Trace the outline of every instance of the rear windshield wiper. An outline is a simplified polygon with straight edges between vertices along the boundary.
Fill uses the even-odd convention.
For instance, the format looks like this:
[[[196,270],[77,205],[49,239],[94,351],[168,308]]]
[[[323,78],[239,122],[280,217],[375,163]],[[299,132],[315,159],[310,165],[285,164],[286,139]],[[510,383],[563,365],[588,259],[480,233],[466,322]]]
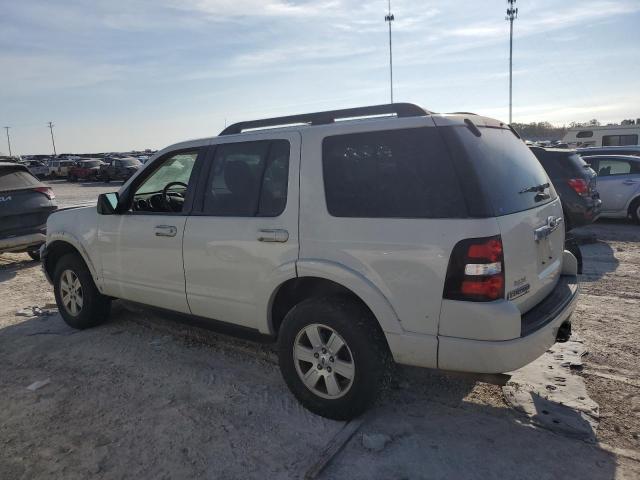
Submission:
[[[536,193],[545,192],[543,191],[550,187],[550,183],[546,183],[529,187],[524,189],[519,192],[520,194],[525,193]]]

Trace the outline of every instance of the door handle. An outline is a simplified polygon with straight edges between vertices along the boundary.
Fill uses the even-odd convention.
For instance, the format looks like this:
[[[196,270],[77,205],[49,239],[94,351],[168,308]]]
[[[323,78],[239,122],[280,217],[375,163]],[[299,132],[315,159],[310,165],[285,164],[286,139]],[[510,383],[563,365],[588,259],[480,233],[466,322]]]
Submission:
[[[288,231],[283,229],[260,229],[259,232],[258,240],[262,242],[273,242],[284,243],[288,241],[289,235]]]
[[[165,237],[175,237],[177,233],[177,229],[175,226],[163,225],[159,225],[155,227],[155,234],[156,236]]]

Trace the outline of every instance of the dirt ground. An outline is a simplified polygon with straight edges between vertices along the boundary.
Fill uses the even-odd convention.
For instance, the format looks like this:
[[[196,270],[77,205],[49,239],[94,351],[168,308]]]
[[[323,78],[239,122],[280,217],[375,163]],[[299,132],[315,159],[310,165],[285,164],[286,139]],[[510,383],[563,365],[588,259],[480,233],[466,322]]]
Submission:
[[[66,326],[58,314],[32,317],[16,316],[17,311],[29,306],[47,307],[55,300],[38,264],[24,254],[0,255],[0,479],[61,478],[65,479],[178,478],[303,478],[345,424],[317,417],[300,407],[281,380],[272,345],[260,339],[237,338],[130,304],[115,302],[110,322],[93,330],[75,331]],[[590,395],[600,406],[600,422],[595,445],[540,428],[506,405],[499,386],[422,369],[398,368],[397,379],[365,419],[364,423],[318,478],[406,479],[439,478],[640,478],[640,345],[640,227],[628,223],[605,221],[581,230],[585,237],[594,234],[599,241],[582,246],[585,259],[581,301],[573,317],[574,333],[584,340],[588,352],[581,372]],[[387,443],[381,451],[371,451],[363,446],[363,435],[384,434]],[[72,192],[88,187],[63,185],[60,189],[70,204],[79,198]],[[25,387],[45,379],[50,382],[33,392]],[[96,184],[93,188],[116,190],[120,185]]]

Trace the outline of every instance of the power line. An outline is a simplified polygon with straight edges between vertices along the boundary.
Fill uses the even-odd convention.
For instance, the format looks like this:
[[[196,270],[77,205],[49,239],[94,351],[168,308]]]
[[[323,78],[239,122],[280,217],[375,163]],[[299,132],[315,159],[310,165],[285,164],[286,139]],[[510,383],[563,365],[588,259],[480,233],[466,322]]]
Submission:
[[[388,22],[389,30],[389,56],[390,78],[390,99],[391,103],[394,103],[393,98],[393,68],[392,45],[392,23],[395,19],[394,15],[391,12],[391,0],[388,0],[388,13],[385,17],[385,22]]]
[[[53,132],[53,127],[55,126],[51,121],[47,123],[50,129],[52,142],[54,154],[54,156],[57,156],[54,137]]]
[[[11,144],[10,140],[9,129],[12,127],[6,126],[4,127],[3,127],[6,131],[7,140],[9,153],[9,157],[12,157]]]
[[[509,5],[507,11],[507,15],[505,19],[510,22],[510,42],[509,65],[509,124],[513,123],[512,122],[512,81],[513,73],[512,75],[513,43],[513,22],[517,17],[518,13],[518,9],[514,7],[516,0],[506,0]]]

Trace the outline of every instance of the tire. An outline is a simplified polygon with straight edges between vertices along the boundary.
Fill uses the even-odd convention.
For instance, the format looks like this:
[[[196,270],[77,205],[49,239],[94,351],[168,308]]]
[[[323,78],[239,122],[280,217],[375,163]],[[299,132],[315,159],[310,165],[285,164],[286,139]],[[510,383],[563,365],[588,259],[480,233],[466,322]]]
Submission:
[[[99,293],[92,278],[91,274],[81,257],[76,254],[68,254],[59,259],[55,266],[53,280],[55,298],[60,314],[68,325],[77,329],[84,329],[94,327],[104,322],[109,316],[111,303],[109,298]],[[76,279],[80,283],[79,296],[81,300],[81,306],[75,309],[75,314],[71,304],[65,305],[63,301],[63,288],[71,284],[77,286]],[[63,284],[63,274],[66,276]]]
[[[69,182],[77,182],[78,180],[79,179],[75,176],[69,176],[68,179]]]
[[[280,329],[278,345],[280,371],[290,390],[302,405],[313,413],[335,420],[348,420],[362,414],[377,397],[388,371],[390,357],[383,335],[371,313],[363,306],[343,295],[309,299],[298,304],[285,316]],[[297,345],[296,351],[300,351],[309,361],[294,358],[294,349]],[[316,385],[312,388],[306,385],[302,378],[310,374],[312,379],[308,383]],[[310,341],[309,332],[319,332],[315,343]],[[338,349],[332,348],[337,342],[330,342],[332,338],[345,343]],[[334,379],[327,382],[330,377]]]
[[[110,177],[107,175],[106,175],[102,178],[103,182],[108,183],[111,181]]]
[[[40,253],[40,246],[37,247],[37,248],[27,251],[28,255],[34,260],[36,261],[40,261],[41,260]]]
[[[638,224],[640,224],[640,198],[634,200],[631,205],[630,208],[630,214],[633,220]]]

